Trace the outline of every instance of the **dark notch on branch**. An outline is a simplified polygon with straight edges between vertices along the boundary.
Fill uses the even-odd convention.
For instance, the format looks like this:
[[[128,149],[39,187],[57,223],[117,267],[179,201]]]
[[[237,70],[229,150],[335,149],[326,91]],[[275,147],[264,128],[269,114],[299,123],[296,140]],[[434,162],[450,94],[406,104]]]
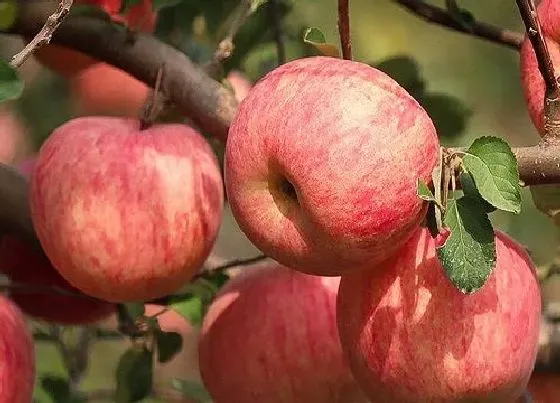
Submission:
[[[521,48],[524,38],[522,34],[488,24],[483,22],[475,21],[467,23],[463,23],[444,9],[427,3],[421,0],[392,0],[396,3],[431,23],[443,26],[453,30],[467,34],[495,43],[504,45],[517,50]]]
[[[516,0],[521,16],[526,27],[527,35],[534,50],[541,74],[545,83],[544,116],[544,138],[560,138],[560,87],[556,77],[554,68],[538,16],[538,14],[533,0]]]
[[[351,38],[350,33],[349,1],[350,0],[338,0],[338,26],[341,43],[342,51],[343,58],[347,60],[352,60]]]

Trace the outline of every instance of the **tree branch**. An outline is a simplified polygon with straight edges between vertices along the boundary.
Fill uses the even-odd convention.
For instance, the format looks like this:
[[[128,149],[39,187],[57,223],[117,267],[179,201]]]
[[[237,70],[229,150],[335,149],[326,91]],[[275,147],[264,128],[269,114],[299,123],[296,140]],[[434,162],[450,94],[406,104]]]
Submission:
[[[487,41],[507,46],[513,49],[519,50],[523,42],[524,38],[523,34],[498,27],[479,21],[475,21],[467,23],[463,23],[450,14],[447,10],[427,3],[421,0],[392,0],[396,3],[430,23],[443,26],[449,29],[471,35]]]
[[[34,37],[24,48],[24,49],[12,57],[11,64],[14,67],[20,67],[32,53],[42,46],[49,43],[55,30],[58,28],[68,14],[73,3],[73,0],[60,0],[57,10],[51,15],[50,15],[39,33],[37,33]]]
[[[349,3],[349,0],[338,0],[338,26],[341,43],[342,51],[343,58],[347,60],[352,60],[351,38],[350,33]]]
[[[278,0],[269,0],[269,5],[268,5],[272,23],[274,28],[274,36],[276,44],[277,52],[277,59],[279,65],[284,64],[286,60],[286,56],[284,38],[284,31],[282,22],[278,7]]]
[[[158,71],[163,66],[161,89],[178,107],[186,116],[190,117],[198,127],[224,141],[227,136],[228,129],[237,107],[237,102],[229,90],[208,76],[202,68],[195,65],[185,54],[145,33],[135,32],[132,41],[130,32],[104,20],[82,15],[70,15],[60,26],[53,35],[53,42],[80,51],[125,71],[153,88],[156,82]],[[31,36],[40,30],[49,13],[46,2],[39,0],[20,2],[21,8],[20,18],[11,31],[22,35]]]

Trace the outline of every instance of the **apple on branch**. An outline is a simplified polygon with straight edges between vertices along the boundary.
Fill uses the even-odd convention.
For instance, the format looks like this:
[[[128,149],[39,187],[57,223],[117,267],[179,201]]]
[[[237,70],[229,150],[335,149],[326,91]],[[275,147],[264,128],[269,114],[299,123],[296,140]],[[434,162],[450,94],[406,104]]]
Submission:
[[[430,183],[439,152],[439,143],[433,123],[422,107],[398,83],[382,72],[362,63],[327,57],[312,57],[292,61],[277,68],[256,83],[240,106],[230,128],[226,147],[225,168],[226,188],[233,215],[249,239],[266,254],[283,264],[310,274],[334,276],[366,268],[391,256],[406,242],[425,217],[428,206],[417,197],[417,179]]]
[[[172,293],[190,280],[209,254],[216,238],[223,210],[223,193],[222,180],[216,157],[207,141],[191,127],[179,124],[154,125],[143,129],[138,120],[113,117],[83,117],[74,119],[57,128],[41,147],[30,188],[31,215],[41,245],[52,264],[68,282],[86,294],[111,302],[131,302],[159,298]]]
[[[501,232],[496,232],[497,261],[493,272],[484,286],[474,294],[464,295],[447,278],[436,254],[436,245],[427,228],[420,228],[395,257],[366,271],[348,274],[342,277],[337,302],[338,326],[342,347],[350,363],[353,374],[372,402],[392,402],[407,403],[428,402],[449,403],[466,402],[489,403],[511,403],[524,393],[536,359],[540,326],[541,298],[535,267],[523,247]]]
[[[216,403],[242,402],[247,403],[355,403],[367,401],[353,378],[343,357],[336,325],[336,297],[340,278],[307,275],[272,262],[261,264],[245,269],[222,288],[206,313],[200,335],[199,350],[200,371],[205,386]]]

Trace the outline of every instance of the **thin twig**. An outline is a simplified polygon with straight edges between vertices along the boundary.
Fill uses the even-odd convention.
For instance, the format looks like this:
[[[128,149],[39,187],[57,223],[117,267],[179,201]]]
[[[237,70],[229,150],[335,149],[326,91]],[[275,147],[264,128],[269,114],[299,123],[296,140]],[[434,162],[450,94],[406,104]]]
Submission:
[[[204,276],[205,274],[219,272],[224,271],[228,269],[240,266],[248,266],[261,261],[269,258],[266,255],[263,254],[253,257],[245,259],[238,259],[230,261],[215,267],[210,268],[206,268],[195,275],[192,281],[194,281],[199,278]]]
[[[284,29],[282,19],[279,12],[278,4],[277,0],[269,0],[269,8],[270,16],[273,26],[274,31],[274,35],[277,51],[277,57],[278,65],[284,64],[286,61],[286,57],[284,35]]]
[[[466,24],[459,21],[445,9],[429,4],[421,0],[392,0],[396,3],[402,6],[411,12],[419,16],[428,22],[446,27],[453,30],[467,34],[495,43],[504,45],[517,50],[521,48],[524,38],[523,34],[498,27],[479,21],[474,21]]]
[[[10,64],[14,67],[20,67],[27,59],[31,54],[44,45],[49,43],[55,31],[60,25],[64,19],[68,14],[73,3],[73,0],[60,0],[57,10],[48,18],[40,32],[34,36],[34,38],[26,45],[22,51],[13,56]]]
[[[554,68],[539,19],[536,7],[533,0],[516,0],[521,16],[526,27],[527,35],[534,50],[540,72],[543,78],[545,85],[544,114],[544,139],[560,138],[560,86],[557,80]]]
[[[338,0],[338,26],[341,43],[342,51],[343,58],[347,60],[352,60],[351,38],[350,33],[349,3],[349,0]]]

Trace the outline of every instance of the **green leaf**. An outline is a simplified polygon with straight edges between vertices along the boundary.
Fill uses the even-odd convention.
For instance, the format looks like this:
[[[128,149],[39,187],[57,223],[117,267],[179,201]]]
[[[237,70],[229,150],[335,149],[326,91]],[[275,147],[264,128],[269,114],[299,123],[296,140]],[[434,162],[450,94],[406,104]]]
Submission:
[[[122,0],[121,9],[120,7],[119,14],[125,14],[129,11],[131,7],[141,4],[143,0]]]
[[[144,303],[125,303],[124,305],[126,308],[129,314],[133,320],[136,320],[142,317],[145,313],[145,307]]]
[[[211,403],[212,399],[210,395],[203,385],[196,382],[181,379],[177,378],[172,378],[172,387],[177,391],[183,396],[188,397],[201,403]]]
[[[0,102],[16,99],[23,93],[24,83],[16,69],[14,68],[7,62],[0,58]]]
[[[175,311],[185,318],[190,323],[194,325],[199,326],[202,322],[204,312],[204,308],[202,298],[198,296],[189,294],[184,294],[182,295],[175,295],[171,297],[168,306]]]
[[[437,201],[431,190],[429,189],[428,185],[419,179],[417,181],[417,196],[421,199],[425,201],[432,202],[436,203]]]
[[[160,330],[155,333],[157,346],[158,361],[161,363],[165,363],[171,360],[175,355],[181,351],[183,341],[182,337],[179,333],[173,332],[165,332]]]
[[[0,30],[6,30],[12,26],[16,20],[18,12],[18,4],[17,0],[0,0]]]
[[[464,196],[471,199],[474,202],[480,205],[481,208],[487,213],[495,212],[496,208],[483,199],[475,185],[474,180],[471,174],[467,172],[463,172],[460,176],[460,180]]]
[[[447,276],[456,288],[463,293],[473,293],[482,287],[486,282],[494,268],[496,260],[496,249],[493,229],[486,213],[470,198],[463,197],[457,200],[449,200],[444,219],[444,223],[451,233],[442,247],[437,249],[438,255]]]
[[[472,115],[472,110],[465,106],[462,101],[455,97],[443,94],[434,94],[430,93],[421,95],[418,101],[425,109],[432,120],[439,136],[447,138],[457,137],[465,131]]]
[[[560,185],[539,185],[537,186],[531,186],[530,189],[534,204],[537,209],[551,218],[556,225],[560,225]]]
[[[68,382],[66,379],[59,376],[50,375],[46,375],[41,378],[40,382],[41,386],[45,392],[49,395],[53,402],[67,402],[70,396],[70,391]]]
[[[116,371],[116,381],[117,385],[116,392],[116,403],[129,403],[141,401],[151,393],[152,389],[152,383],[153,365],[152,352],[142,346],[138,347],[133,347],[126,351],[120,358]]]
[[[499,138],[487,136],[476,139],[463,157],[463,165],[467,171],[471,173],[477,188],[483,198],[488,202],[499,209],[519,214],[521,210],[521,197],[519,181],[519,175],[516,158],[508,144],[503,140]]]
[[[312,46],[319,51],[322,55],[338,58],[342,57],[339,50],[334,44],[326,43],[325,37],[322,31],[314,27],[310,27],[305,31],[303,39],[304,43],[308,44]]]

